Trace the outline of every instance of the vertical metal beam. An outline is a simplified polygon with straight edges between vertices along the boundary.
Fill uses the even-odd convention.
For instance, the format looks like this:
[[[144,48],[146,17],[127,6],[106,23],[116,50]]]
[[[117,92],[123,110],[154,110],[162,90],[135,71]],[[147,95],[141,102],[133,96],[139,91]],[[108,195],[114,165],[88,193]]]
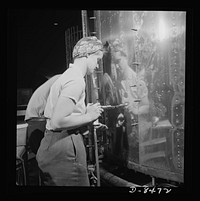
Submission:
[[[94,11],[95,23],[95,27],[94,31],[96,32],[96,36],[99,37],[97,38],[101,40],[102,39],[101,36],[101,24],[100,15],[100,11],[98,10],[99,11]]]
[[[81,12],[82,22],[82,37],[84,37],[88,36],[87,21],[87,12],[86,10],[82,10]],[[85,76],[86,88],[86,104],[89,103],[91,98],[90,99],[91,86],[90,88],[91,83],[91,79],[89,75],[87,75]],[[91,145],[93,144],[92,139],[94,137],[92,131],[89,133],[88,140],[88,144]],[[89,157],[92,162],[93,159],[93,150],[89,148]]]
[[[83,37],[89,36],[88,35],[87,20],[87,11],[86,10],[82,10],[81,12],[82,16],[82,25]]]
[[[94,125],[94,140],[95,152],[95,156],[96,168],[97,180],[97,184],[98,188],[100,185],[100,174],[99,163],[98,156],[99,158],[98,153],[98,149],[97,138],[96,129]]]
[[[82,10],[81,12],[82,20],[82,29],[83,37],[84,37],[88,36],[87,21],[87,12],[86,10]],[[86,91],[87,95],[86,98],[86,102],[88,103],[90,102],[89,91],[90,91],[89,88],[90,83],[89,82],[90,79],[89,78],[87,74],[85,77],[85,80],[87,84],[86,87],[87,85]]]
[[[65,62],[66,66],[66,70],[68,67],[68,54],[67,47],[68,47],[67,43],[67,39],[68,35],[67,34],[67,30],[65,30],[65,49],[66,57],[64,58],[66,58]]]

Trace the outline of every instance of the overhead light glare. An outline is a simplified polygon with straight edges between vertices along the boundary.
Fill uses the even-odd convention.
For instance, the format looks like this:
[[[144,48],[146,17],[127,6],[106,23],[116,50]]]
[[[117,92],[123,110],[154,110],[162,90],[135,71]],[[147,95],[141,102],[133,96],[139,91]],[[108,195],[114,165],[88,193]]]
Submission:
[[[159,25],[158,32],[159,40],[161,41],[167,38],[167,30],[165,22],[162,18],[159,20]]]

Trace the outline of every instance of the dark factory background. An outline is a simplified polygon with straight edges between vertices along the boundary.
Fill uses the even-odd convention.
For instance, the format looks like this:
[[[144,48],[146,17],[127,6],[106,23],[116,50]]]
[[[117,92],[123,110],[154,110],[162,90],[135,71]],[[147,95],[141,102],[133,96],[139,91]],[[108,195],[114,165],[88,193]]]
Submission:
[[[8,13],[12,21],[11,22],[15,29],[17,52],[17,88],[31,88],[34,90],[42,83],[46,80],[46,75],[51,76],[57,73],[62,73],[66,68],[66,62],[65,31],[69,28],[73,26],[78,26],[81,30],[81,10],[53,9],[16,9],[14,10],[10,10]]]

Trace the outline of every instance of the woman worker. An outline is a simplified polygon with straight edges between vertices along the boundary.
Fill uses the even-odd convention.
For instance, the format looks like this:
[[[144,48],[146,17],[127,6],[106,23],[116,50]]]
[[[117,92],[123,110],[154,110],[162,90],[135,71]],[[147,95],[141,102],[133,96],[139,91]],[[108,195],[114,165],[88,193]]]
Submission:
[[[49,185],[64,186],[90,186],[87,170],[86,152],[82,136],[83,127],[89,123],[95,121],[101,114],[103,110],[99,103],[85,105],[85,82],[84,78],[87,74],[91,74],[98,65],[98,61],[102,59],[103,55],[103,47],[102,42],[93,36],[94,37],[85,37],[78,41],[73,50],[73,63],[69,64],[69,68],[58,78],[52,86],[50,92],[45,109],[44,115],[47,119],[45,134],[42,140],[36,156],[39,166],[42,171],[50,176],[50,180]]]

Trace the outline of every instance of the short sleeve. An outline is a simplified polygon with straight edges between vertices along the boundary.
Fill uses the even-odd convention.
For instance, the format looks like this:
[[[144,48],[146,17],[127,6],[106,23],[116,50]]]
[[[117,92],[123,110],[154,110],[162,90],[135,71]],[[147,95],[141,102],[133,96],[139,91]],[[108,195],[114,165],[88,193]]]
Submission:
[[[80,79],[74,79],[76,80],[71,80],[66,83],[62,86],[62,90],[61,91],[60,96],[69,98],[75,101],[76,104],[78,102],[80,98],[82,93],[84,92],[85,88],[85,83]]]

